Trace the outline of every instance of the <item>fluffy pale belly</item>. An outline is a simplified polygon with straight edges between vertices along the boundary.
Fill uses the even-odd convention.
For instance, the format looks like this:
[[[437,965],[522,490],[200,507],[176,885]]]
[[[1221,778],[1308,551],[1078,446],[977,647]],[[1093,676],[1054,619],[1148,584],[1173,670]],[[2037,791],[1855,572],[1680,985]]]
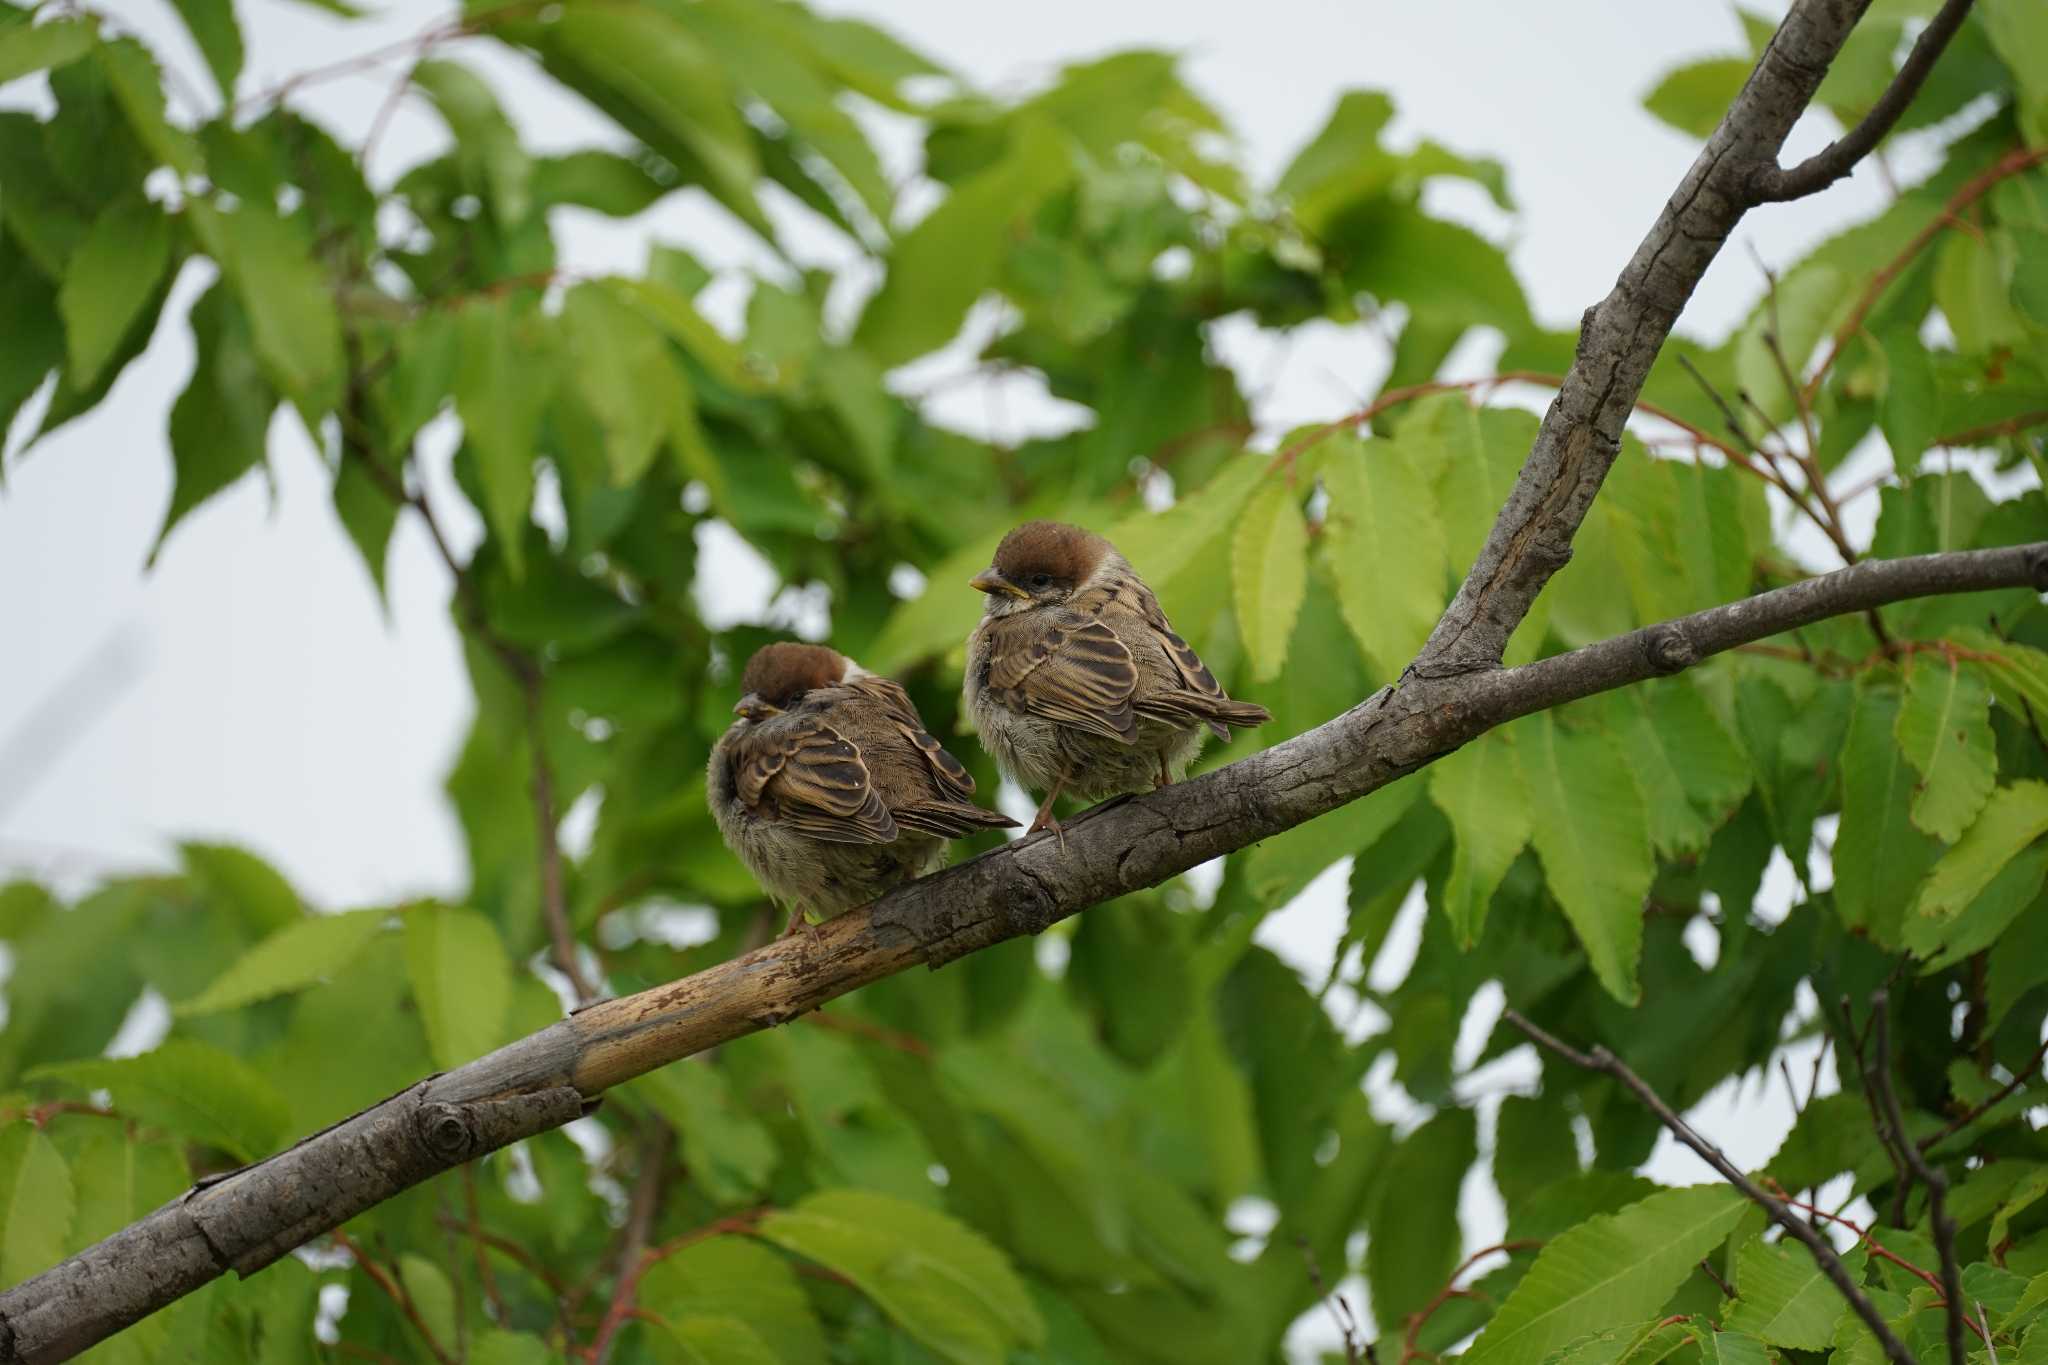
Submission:
[[[844,844],[816,840],[786,830],[772,821],[742,817],[726,830],[728,844],[774,899],[785,904],[799,903],[820,917],[828,917],[870,902],[901,883],[934,871],[945,862],[946,842],[938,837],[906,830],[891,844]]]
[[[994,702],[981,690],[969,697],[970,718],[986,750],[1009,776],[1034,793],[1044,793],[1064,776],[1066,792],[1082,800],[1099,800],[1130,792],[1151,791],[1158,783],[1162,759],[1173,780],[1179,780],[1201,747],[1205,733],[1199,726],[1182,729],[1148,719],[1140,721],[1135,743],[1128,745],[1015,711]]]

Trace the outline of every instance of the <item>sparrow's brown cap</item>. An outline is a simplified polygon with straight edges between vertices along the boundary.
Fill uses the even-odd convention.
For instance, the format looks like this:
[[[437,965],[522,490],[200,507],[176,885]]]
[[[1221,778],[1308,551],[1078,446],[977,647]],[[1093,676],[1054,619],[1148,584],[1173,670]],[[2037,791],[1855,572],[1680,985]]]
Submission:
[[[797,642],[777,642],[763,647],[754,654],[743,671],[740,685],[742,694],[777,709],[789,709],[808,691],[834,686],[841,682],[845,672],[846,661],[843,656],[828,647]]]
[[[1086,580],[1109,550],[1108,541],[1082,528],[1045,519],[1025,523],[1012,530],[997,547],[990,574],[999,579],[1022,588],[1045,585],[1035,582],[1041,576],[1053,583],[1071,586]]]

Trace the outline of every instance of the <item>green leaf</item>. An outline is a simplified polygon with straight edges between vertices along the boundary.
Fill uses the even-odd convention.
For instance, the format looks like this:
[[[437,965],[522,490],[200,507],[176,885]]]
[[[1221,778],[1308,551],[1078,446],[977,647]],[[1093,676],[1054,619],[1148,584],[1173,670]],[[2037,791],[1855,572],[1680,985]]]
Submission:
[[[1396,1145],[1386,1159],[1378,1197],[1367,1225],[1366,1271],[1374,1320],[1390,1324],[1401,1323],[1425,1305],[1442,1287],[1458,1262],[1461,1236],[1458,1215],[1459,1194],[1464,1177],[1477,1155],[1476,1118],[1472,1110],[1452,1107],[1443,1110]]]
[[[2010,1221],[2048,1195],[2048,1165],[2034,1170],[2016,1185],[1999,1207],[1991,1222],[1987,1236],[1989,1247],[2000,1248],[2009,1243]]]
[[[470,69],[451,62],[431,60],[416,65],[411,80],[428,94],[454,136],[465,177],[477,189],[502,229],[524,221],[531,202],[530,188],[533,168],[513,126],[504,114],[488,85]]]
[[[632,1089],[675,1126],[681,1139],[683,1157],[694,1181],[718,1204],[738,1204],[764,1191],[780,1157],[767,1127],[734,1103],[724,1073],[706,1061],[685,1061],[662,1068],[635,1082]]]
[[[1918,469],[1921,455],[1932,446],[1939,433],[1940,406],[1933,363],[1923,343],[1911,328],[1901,327],[1883,335],[1883,347],[1886,364],[1886,382],[1879,410],[1879,424],[1892,454],[1894,468],[1901,479],[1911,479]]]
[[[183,175],[197,175],[202,168],[197,142],[188,131],[168,123],[160,75],[154,57],[138,40],[124,37],[103,43],[94,49],[94,55],[106,75],[113,94],[140,144],[160,162]]]
[[[511,994],[510,966],[496,927],[477,910],[444,906],[420,906],[404,914],[404,941],[407,970],[436,1065],[448,1070],[479,1057],[501,1043]]]
[[[0,334],[8,337],[8,344],[0,349],[0,445],[24,402],[42,385],[49,372],[65,360],[65,339],[50,281],[0,232]]]
[[[399,1257],[400,1282],[438,1352],[446,1352],[458,1339],[456,1291],[446,1272],[435,1262],[415,1253],[405,1253]]]
[[[106,1089],[112,1094],[113,1106],[131,1120],[217,1147],[246,1162],[272,1153],[286,1132],[287,1116],[285,1104],[268,1082],[247,1062],[214,1046],[191,1039],[173,1038],[147,1054],[121,1059],[88,1059],[41,1067],[30,1073],[31,1078],[57,1079],[87,1090]]]
[[[1774,1347],[1827,1351],[1843,1304],[1839,1292],[1806,1248],[1791,1241],[1767,1242],[1759,1236],[1744,1244],[1737,1257],[1735,1275],[1737,1298],[1721,1322],[1727,1330],[1747,1333]],[[1843,1260],[1852,1277],[1860,1283],[1863,1253],[1854,1248]]]
[[[1618,743],[1633,759],[1632,770],[1643,795],[1652,845],[1659,853],[1673,858],[1704,853],[1712,835],[1749,791],[1754,778],[1748,758],[1689,680],[1675,679],[1608,694],[1605,711]]]
[[[460,358],[455,380],[455,405],[477,459],[485,519],[516,578],[524,573],[524,532],[534,487],[533,461],[540,422],[552,392],[555,370],[544,344],[543,321],[533,309],[518,306],[511,298],[500,296],[467,304],[460,314]]]
[[[1392,679],[1412,659],[1434,626],[1445,602],[1447,563],[1444,534],[1429,481],[1406,442],[1356,438],[1347,434],[1328,440],[1319,468],[1329,502],[1324,525],[1327,556],[1345,621],[1383,679]]]
[[[1253,452],[1230,455],[1200,487],[1185,492],[1164,512],[1137,511],[1112,525],[1104,533],[1164,599],[1172,596],[1169,585],[1186,570],[1203,567],[1209,562],[1205,552],[1224,532],[1242,520],[1250,498],[1273,468],[1270,458]]]
[[[2012,300],[2016,308],[2037,328],[2048,328],[2048,231],[2038,227],[2012,226],[2008,230],[2015,249],[2012,270]]]
[[[536,206],[543,209],[566,203],[618,218],[634,217],[657,202],[667,190],[640,161],[608,151],[587,147],[555,157],[533,158],[530,193]],[[650,277],[658,275],[650,261]]]
[[[935,210],[899,238],[889,257],[888,275],[863,312],[854,341],[885,367],[893,367],[936,348],[954,336],[970,306],[997,283],[1008,244],[1044,201],[1070,181],[1075,172],[1065,138],[1041,121],[1025,121],[1015,129],[1009,153],[991,167],[957,185]]]
[[[641,1281],[638,1303],[661,1317],[671,1319],[730,1314],[742,1322],[770,1348],[778,1365],[825,1365],[828,1346],[804,1288],[787,1260],[757,1243],[735,1237],[715,1237],[694,1243],[651,1266]]]
[[[1988,715],[1990,693],[1980,678],[1955,662],[1929,661],[1924,656],[1915,658],[1907,670],[1904,695],[1894,732],[1903,753],[1921,778],[1912,801],[1911,816],[1914,825],[1953,845],[1983,807],[1996,782],[1997,758]]]
[[[2037,781],[2023,781],[1995,790],[1981,814],[1934,866],[1919,894],[1916,910],[1919,915],[1952,918],[1962,913],[2008,863],[2048,830],[2048,785]]]
[[[194,303],[189,319],[198,356],[191,380],[173,405],[169,423],[174,472],[172,497],[151,552],[152,563],[177,523],[212,496],[229,487],[263,461],[271,417],[279,399],[260,372],[249,321],[233,294],[219,283]]]
[[[2039,56],[2048,42],[2048,17],[2031,0],[1988,0],[1983,11],[1983,21],[1993,48],[2012,75],[2020,93],[2021,122],[2030,143],[2038,147],[2048,135],[2048,76],[2041,71]]]
[[[483,1332],[472,1340],[467,1358],[470,1365],[555,1365],[559,1358],[549,1344],[539,1336],[493,1328]]]
[[[1604,731],[1568,727],[1550,712],[1516,723],[1515,747],[1530,801],[1533,842],[1550,886],[1578,936],[1601,983],[1615,998],[1632,1005],[1637,998],[1636,965],[1642,939],[1643,904],[1656,872],[1642,800],[1627,761]]]
[[[72,1175],[62,1157],[37,1125],[18,1119],[0,1129],[0,1280],[12,1286],[59,1263],[68,1247],[75,1209]]]
[[[136,195],[116,201],[102,212],[69,261],[57,298],[68,345],[67,381],[81,390],[90,389],[114,355],[143,308],[156,293],[170,261],[172,236],[169,222],[160,209]]]
[[[0,85],[32,72],[63,66],[80,58],[92,49],[98,26],[96,21],[83,18],[64,18],[40,25],[18,24],[0,28]]]
[[[1984,233],[1948,233],[1939,248],[1934,279],[1934,300],[1949,323],[1959,350],[1967,356],[1987,356],[2002,347],[2019,347],[2027,344],[2027,327],[2014,308],[1996,244]]]
[[[1288,643],[1307,588],[1307,534],[1300,509],[1300,492],[1283,480],[1265,482],[1247,502],[1232,538],[1232,572],[1240,631],[1255,678],[1267,682],[1276,677],[1286,660]]]
[[[234,104],[235,86],[244,61],[244,47],[232,0],[171,0],[215,78],[225,106]]]
[[[1470,948],[1480,936],[1492,898],[1510,866],[1530,839],[1533,827],[1529,793],[1516,758],[1512,731],[1497,728],[1436,761],[1428,770],[1429,796],[1450,820],[1456,835],[1450,875],[1442,891],[1443,905],[1461,947]]]
[[[1371,845],[1398,822],[1424,793],[1420,782],[1399,781],[1257,844],[1245,860],[1245,878],[1249,890],[1262,907],[1276,909],[1293,899],[1314,877],[1338,860]]]
[[[301,218],[283,218],[267,203],[245,199],[234,212],[224,212],[203,200],[193,199],[186,210],[196,234],[216,260],[248,318],[255,351],[271,384],[300,406],[302,413],[316,413],[332,406],[339,392],[342,358],[340,326],[328,279],[319,265],[308,230]]]
[[[1796,413],[1795,398],[1772,344],[1796,380],[1839,309],[1844,296],[1854,287],[1832,264],[1809,263],[1779,282],[1768,305],[1759,308],[1734,340],[1734,363],[1737,382],[1764,412],[1776,420],[1785,420]]]
[[[574,359],[576,389],[604,429],[606,451],[612,481],[620,486],[637,480],[652,462],[668,430],[672,390],[685,383],[670,359],[667,341],[645,317],[603,282],[580,284],[565,297],[562,315],[567,350]]]
[[[1668,125],[1701,140],[1710,136],[1749,76],[1753,63],[1747,58],[1733,57],[1708,59],[1687,64],[1668,73],[1643,99],[1644,109]]]
[[[209,895],[228,904],[252,933],[260,934],[298,923],[308,911],[296,892],[277,870],[255,855],[234,846],[187,842],[178,847],[187,871]]]
[[[159,1141],[137,1141],[125,1132],[103,1130],[92,1135],[76,1149],[71,1171],[78,1194],[76,1216],[72,1221],[70,1251],[90,1245],[116,1232],[144,1216],[187,1188],[191,1182],[183,1156],[173,1144]]]
[[[345,451],[336,473],[331,495],[338,520],[361,556],[380,597],[384,596],[389,542],[397,520],[399,506],[371,474],[367,463],[376,457],[368,452]]]
[[[370,909],[341,914],[308,916],[254,945],[195,996],[174,1006],[176,1015],[190,1017],[235,1008],[309,986],[342,970],[390,918],[386,910]]]
[[[680,1351],[680,1358],[690,1365],[779,1365],[781,1361],[756,1332],[744,1322],[732,1316],[705,1314],[666,1319],[667,1330]]]
[[[1866,685],[1858,689],[1841,758],[1841,814],[1836,846],[1834,904],[1846,926],[1865,929],[1879,945],[1897,946],[1907,889],[1918,885],[1941,852],[1941,845],[1910,822],[1914,778],[1893,735],[1900,707],[1898,693],[1892,688]]]
[[[1614,1214],[1591,1218],[1547,1243],[1535,1262],[1464,1357],[1472,1365],[1539,1365],[1556,1349],[1592,1331],[1657,1315],[1701,1258],[1727,1237],[1748,1206],[1740,1193],[1722,1184],[1661,1191]]]
[[[792,1208],[771,1213],[757,1226],[760,1237],[842,1274],[910,1334],[944,1359],[960,1365],[1001,1365],[1012,1346],[1039,1344],[1044,1339],[1044,1320],[1002,1253],[954,1219],[887,1196],[840,1188],[811,1194]]]

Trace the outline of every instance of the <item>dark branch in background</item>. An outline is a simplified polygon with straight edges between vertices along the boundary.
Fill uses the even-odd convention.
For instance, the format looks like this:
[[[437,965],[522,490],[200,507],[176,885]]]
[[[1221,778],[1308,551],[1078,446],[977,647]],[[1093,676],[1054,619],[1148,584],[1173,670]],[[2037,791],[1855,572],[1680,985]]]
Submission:
[[[1945,1204],[1947,1181],[1943,1172],[1929,1164],[1908,1133],[1892,1077],[1888,992],[1881,989],[1872,995],[1874,1046],[1866,1083],[1873,1089],[1886,1121],[1879,1134],[1927,1189],[1929,1219],[1941,1266],[1941,1288],[1946,1310],[1946,1343],[1951,1365],[1967,1365],[1967,1349],[1964,1337],[1966,1316],[1955,1245],[1957,1227]]]
[[[1847,175],[1889,133],[1915,97],[1935,63],[1966,18],[1974,0],[1949,0],[1927,25],[1889,86],[1855,127],[1820,152],[1788,170],[1774,165],[1760,169],[1752,178],[1750,187],[1755,203],[1780,202],[1815,194]]]
[[[568,980],[579,1007],[596,1000],[598,992],[582,969],[567,910],[552,771],[546,755],[543,698],[544,676],[539,660],[504,637],[491,625],[480,590],[441,528],[423,488],[416,492],[405,487],[403,468],[391,469],[378,460],[369,409],[370,376],[354,333],[345,331],[344,338],[349,375],[344,401],[339,413],[343,458],[356,460],[383,494],[399,509],[416,512],[451,577],[457,604],[471,634],[495,656],[520,689],[531,764],[530,788],[535,812],[539,900],[550,939],[552,961]]]
[[[1927,1152],[1984,1115],[2027,1083],[2048,1058],[2048,1040],[2044,1040],[2028,1064],[2019,1070],[2010,1081],[1981,1103],[1970,1108],[1935,1133],[1919,1141],[1917,1147],[1920,1152]]]
[[[1921,595],[2035,585],[2048,570],[2048,544],[1861,565],[1513,670],[1499,668],[1502,647],[1557,569],[1618,451],[1621,431],[1679,311],[1749,204],[1748,177],[1776,156],[1868,0],[1797,0],[1753,74],[1604,301],[1587,313],[1576,356],[1481,554],[1405,678],[1333,720],[1237,762],[1068,822],[1063,841],[1027,838],[897,889],[879,901],[680,981],[587,1008],[475,1062],[427,1079],[271,1158],[199,1187],[39,1276],[0,1293],[0,1361],[61,1361],[230,1270],[252,1275],[313,1237],[429,1177],[577,1117],[607,1088],[735,1037],[783,1023],[845,993],[916,965],[940,966],[1277,834],[1383,787],[1503,722],[1549,706],[1680,670],[1708,655],[1831,615]],[[1898,1346],[1879,1320],[1879,1340]]]
[[[1708,1163],[1720,1176],[1763,1210],[1791,1236],[1805,1245],[1829,1280],[1876,1337],[1889,1360],[1895,1365],[1917,1365],[1916,1359],[1892,1331],[1875,1304],[1851,1276],[1830,1243],[1813,1226],[1745,1176],[1715,1145],[1700,1135],[1647,1084],[1605,1047],[1597,1046],[1589,1053],[1581,1052],[1558,1039],[1511,1008],[1504,1011],[1504,1018],[1543,1048],[1575,1066],[1611,1076],[1627,1088],[1681,1142]]]
[[[1319,1263],[1306,1236],[1297,1234],[1296,1243],[1303,1257],[1307,1274],[1318,1298],[1326,1304],[1340,1332],[1346,1365],[1360,1365],[1361,1360],[1379,1365],[1375,1346],[1364,1341],[1351,1306],[1342,1293],[1331,1289],[1325,1282]]]

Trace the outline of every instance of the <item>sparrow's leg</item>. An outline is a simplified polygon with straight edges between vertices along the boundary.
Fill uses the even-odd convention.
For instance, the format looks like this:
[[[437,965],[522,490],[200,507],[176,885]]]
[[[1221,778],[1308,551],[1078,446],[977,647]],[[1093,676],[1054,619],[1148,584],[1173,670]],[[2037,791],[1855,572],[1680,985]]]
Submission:
[[[1173,780],[1167,761],[1166,755],[1162,752],[1158,757],[1158,773],[1155,790],[1159,789],[1172,784]]]
[[[786,938],[805,928],[810,928],[801,902],[793,902],[785,929],[779,937]]]
[[[1026,832],[1026,837],[1047,830],[1053,831],[1064,853],[1064,830],[1053,814],[1054,805],[1066,785],[1067,777],[1064,773],[1049,790],[1036,815],[1033,822]]]

